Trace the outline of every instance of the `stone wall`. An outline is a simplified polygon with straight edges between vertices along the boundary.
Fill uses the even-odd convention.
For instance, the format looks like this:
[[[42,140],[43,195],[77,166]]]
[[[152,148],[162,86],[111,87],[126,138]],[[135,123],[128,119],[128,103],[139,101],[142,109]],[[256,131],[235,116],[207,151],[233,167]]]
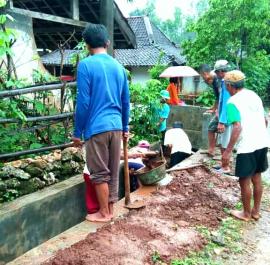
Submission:
[[[68,178],[77,174],[81,174],[84,166],[84,162],[81,150],[73,147],[70,147],[63,150],[57,150],[50,154],[36,157],[34,159],[28,158],[7,163],[0,170],[0,202],[9,201],[17,197],[28,194]]]
[[[180,121],[183,123],[184,129],[188,135],[193,147],[198,149],[202,148],[206,148],[208,145],[207,129],[211,116],[212,115],[204,113],[207,109],[203,107],[196,106],[192,106],[186,105],[188,106],[172,106],[169,117],[167,123],[167,128],[171,128],[174,121]]]

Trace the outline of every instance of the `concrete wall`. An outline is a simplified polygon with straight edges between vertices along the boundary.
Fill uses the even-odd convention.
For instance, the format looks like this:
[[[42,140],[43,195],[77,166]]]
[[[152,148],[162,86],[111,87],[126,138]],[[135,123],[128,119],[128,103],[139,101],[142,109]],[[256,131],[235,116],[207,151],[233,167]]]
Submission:
[[[80,175],[61,182],[43,190],[23,197],[9,203],[3,204],[0,208],[0,264],[3,264],[14,259],[27,251],[82,221],[85,217],[86,213],[84,199],[84,185],[82,176]]]
[[[184,78],[183,79],[183,85],[182,94],[186,95],[191,94],[197,94],[202,92],[206,90],[207,90],[207,85],[203,80],[200,76],[200,78],[196,88],[196,85],[194,81],[194,77],[186,77]]]
[[[17,14],[10,12],[10,15],[14,18],[14,22],[8,22],[7,27],[11,28],[16,30],[17,34],[17,39],[15,43],[12,47],[13,54],[13,58],[16,68],[18,77],[23,78],[29,81],[32,81],[32,74],[34,69],[37,69],[45,71],[45,69],[43,66],[37,53],[37,48],[35,42],[33,31],[33,26],[31,18],[26,16]]]
[[[198,149],[201,148],[205,148],[208,146],[208,142],[207,131],[208,125],[211,115],[205,114],[206,108],[195,106],[172,106],[169,117],[167,123],[167,128],[171,128],[174,121],[182,121],[185,131],[188,135],[193,147]]]
[[[149,67],[134,67],[131,69],[132,81],[134,83],[139,83],[143,85],[151,78],[149,73],[148,72]]]

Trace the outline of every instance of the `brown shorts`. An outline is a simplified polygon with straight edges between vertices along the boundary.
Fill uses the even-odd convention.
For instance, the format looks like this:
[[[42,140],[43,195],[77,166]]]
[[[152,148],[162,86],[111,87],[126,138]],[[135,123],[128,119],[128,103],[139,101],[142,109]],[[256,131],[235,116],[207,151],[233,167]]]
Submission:
[[[90,177],[93,183],[98,184],[102,183],[107,182],[109,186],[109,202],[114,202],[118,201],[119,175],[119,168],[121,147],[122,131],[108,131],[110,132],[101,133],[93,136],[88,140],[86,142],[86,158],[87,166],[90,172]]]

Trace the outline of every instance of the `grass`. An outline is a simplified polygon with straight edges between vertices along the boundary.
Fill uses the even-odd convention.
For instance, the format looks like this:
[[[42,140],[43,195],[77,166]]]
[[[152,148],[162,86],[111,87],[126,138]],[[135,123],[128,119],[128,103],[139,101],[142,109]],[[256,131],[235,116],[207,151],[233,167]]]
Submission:
[[[196,227],[196,229],[203,237],[207,239],[208,243],[204,248],[204,249],[198,252],[191,252],[188,256],[183,259],[177,259],[171,260],[170,264],[163,262],[160,255],[156,250],[153,254],[151,258],[153,264],[164,265],[221,265],[223,264],[222,260],[231,254],[240,253],[242,251],[240,242],[242,237],[242,222],[235,219],[231,217],[227,217],[226,219],[222,220],[221,225],[217,231],[210,231],[207,227],[201,226]]]
[[[228,217],[221,222],[221,225],[217,231],[211,231],[207,228],[202,226],[197,227],[197,231],[203,236],[207,239],[208,243],[202,251],[195,253],[190,253],[186,258],[182,259],[176,259],[171,261],[170,265],[199,265],[197,264],[206,265],[221,265],[223,257],[222,256],[223,253],[228,253],[224,257],[225,259],[227,255],[234,253],[239,253],[242,251],[240,241],[242,237],[242,232],[241,228],[242,226],[242,222],[238,221],[231,217]]]

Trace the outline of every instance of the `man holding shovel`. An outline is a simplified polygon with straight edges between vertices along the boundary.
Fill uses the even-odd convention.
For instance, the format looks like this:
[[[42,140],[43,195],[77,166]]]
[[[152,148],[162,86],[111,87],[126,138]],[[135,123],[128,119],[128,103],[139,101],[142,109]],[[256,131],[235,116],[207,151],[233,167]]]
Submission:
[[[111,220],[113,216],[113,205],[118,199],[118,197],[120,149],[122,136],[128,138],[129,100],[129,92],[127,78],[125,70],[117,61],[107,54],[107,48],[110,43],[108,33],[105,27],[100,24],[91,24],[83,31],[83,38],[91,55],[80,62],[78,66],[77,75],[77,84],[78,88],[76,112],[75,117],[75,127],[73,141],[75,146],[80,146],[82,134],[86,144],[86,156],[87,166],[91,175],[91,180],[94,184],[98,202],[100,207],[99,211],[95,213],[87,215],[87,220],[95,222],[107,222]]]

